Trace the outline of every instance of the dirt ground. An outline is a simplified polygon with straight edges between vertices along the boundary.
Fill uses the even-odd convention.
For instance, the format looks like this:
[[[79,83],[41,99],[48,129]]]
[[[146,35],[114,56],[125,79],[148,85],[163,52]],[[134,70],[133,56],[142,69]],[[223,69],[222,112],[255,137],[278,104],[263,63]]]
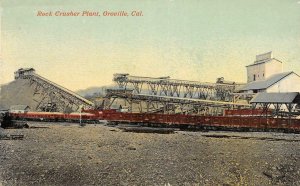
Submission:
[[[169,185],[300,185],[300,134],[267,133],[205,132],[197,132],[177,131],[173,134],[138,133],[124,132],[118,128],[101,125],[88,125],[80,128],[77,124],[56,123],[28,123],[32,127],[40,127],[27,129],[5,129],[6,134],[24,134],[24,140],[0,140],[0,185]]]

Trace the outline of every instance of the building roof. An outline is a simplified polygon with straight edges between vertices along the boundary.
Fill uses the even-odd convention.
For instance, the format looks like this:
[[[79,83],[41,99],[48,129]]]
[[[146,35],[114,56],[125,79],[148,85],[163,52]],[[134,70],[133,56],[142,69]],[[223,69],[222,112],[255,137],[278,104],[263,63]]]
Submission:
[[[272,58],[272,51],[271,51],[261,54],[256,55],[256,61],[265,60],[263,59],[268,59]]]
[[[35,71],[35,69],[33,68],[21,68],[17,70],[20,71],[31,71],[31,70]]]
[[[10,108],[10,110],[26,110],[27,108],[31,108],[27,105],[12,105]]]
[[[247,67],[256,65],[268,62],[273,61],[273,60],[278,62],[283,63],[281,61],[275,58],[268,58],[270,59],[265,59],[257,61],[255,61],[255,62],[251,64],[246,66]]]
[[[240,88],[240,90],[254,90],[265,89],[271,86],[294,72],[290,71],[292,72],[287,72],[275,74],[264,80],[251,82],[246,84],[246,85]]]
[[[252,103],[294,103],[296,98],[299,94],[298,92],[294,92],[280,93],[269,93],[264,92],[256,94],[254,98],[249,102]]]

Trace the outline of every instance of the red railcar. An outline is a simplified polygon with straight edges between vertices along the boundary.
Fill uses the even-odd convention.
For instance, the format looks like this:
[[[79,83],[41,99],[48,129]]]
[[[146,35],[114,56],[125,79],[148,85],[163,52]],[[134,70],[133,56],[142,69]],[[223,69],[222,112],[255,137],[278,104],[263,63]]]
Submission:
[[[272,111],[270,110],[267,111],[262,109],[237,109],[235,110],[225,110],[224,113],[225,116],[237,116],[246,117],[259,116],[257,117],[262,116],[266,116],[266,115],[270,116],[272,115]]]
[[[10,113],[10,116],[14,119],[32,120],[37,121],[54,121],[59,122],[57,121],[75,122],[79,122],[80,120],[83,122],[89,123],[93,123],[98,122],[103,119],[102,115],[102,111],[101,113],[99,112],[96,114],[83,112],[81,113],[73,113],[67,114],[56,112],[28,112],[26,113]]]
[[[73,113],[69,114],[59,113],[34,112],[22,113],[11,113],[11,116],[15,119],[37,120],[44,121],[58,121],[77,122],[81,119],[82,122],[93,123],[103,119],[113,123],[127,123],[157,126],[168,126],[172,127],[174,126],[184,128],[194,128],[232,130],[279,130],[295,132],[300,132],[300,119],[274,118],[267,116],[264,117],[260,116],[237,116],[232,114],[223,116],[200,116],[196,115],[174,114],[165,114],[143,113],[131,113],[119,112],[115,110],[104,110],[102,111],[90,111],[87,113]],[[249,114],[249,111],[242,111],[240,112]],[[260,111],[255,111],[256,113]]]
[[[57,121],[62,120],[64,119],[64,115],[63,113],[55,112],[50,112],[52,113],[46,112],[28,112],[24,113],[10,113],[10,117],[11,115],[13,119],[18,119],[33,120],[50,121],[55,120]]]
[[[259,130],[266,131],[271,130],[296,132],[300,132],[300,120],[296,119],[277,118],[265,117],[253,116],[249,117],[233,116],[199,116],[195,115],[173,114],[161,114],[139,113],[126,113],[118,112],[114,110],[107,110],[103,112],[103,118],[111,122],[118,123],[137,123],[145,125],[161,125],[176,126],[183,127],[216,129],[229,130]]]

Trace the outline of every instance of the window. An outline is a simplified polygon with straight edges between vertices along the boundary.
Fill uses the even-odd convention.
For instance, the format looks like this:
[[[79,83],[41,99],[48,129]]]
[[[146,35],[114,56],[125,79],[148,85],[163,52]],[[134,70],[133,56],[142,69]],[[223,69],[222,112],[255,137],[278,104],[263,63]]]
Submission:
[[[253,81],[257,80],[256,79],[256,75],[254,73],[253,77]]]

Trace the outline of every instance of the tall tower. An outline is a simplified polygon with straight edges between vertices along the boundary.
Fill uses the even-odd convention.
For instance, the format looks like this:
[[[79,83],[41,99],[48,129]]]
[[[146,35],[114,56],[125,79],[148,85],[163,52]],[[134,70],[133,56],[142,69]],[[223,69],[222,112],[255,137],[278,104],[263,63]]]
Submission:
[[[256,59],[253,64],[251,64],[246,66],[247,70],[247,80],[248,84],[250,82],[264,80],[274,74],[277,74],[282,72],[283,70],[282,66],[283,68],[282,62],[272,57],[272,51],[271,51],[263,54],[256,55]]]

